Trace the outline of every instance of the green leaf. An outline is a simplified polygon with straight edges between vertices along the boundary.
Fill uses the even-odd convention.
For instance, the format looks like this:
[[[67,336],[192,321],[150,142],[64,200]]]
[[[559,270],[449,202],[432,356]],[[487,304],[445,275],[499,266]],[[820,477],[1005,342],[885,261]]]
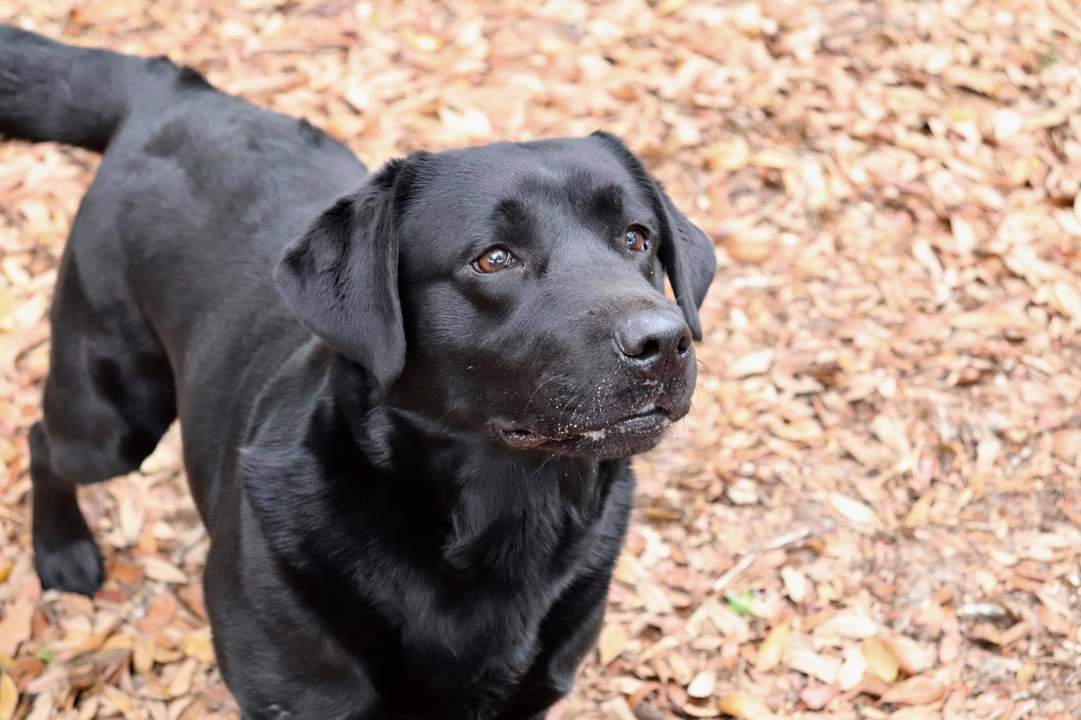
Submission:
[[[736,593],[730,592],[726,594],[726,600],[729,607],[732,611],[741,616],[750,614],[754,599],[754,594],[748,590],[742,593]]]

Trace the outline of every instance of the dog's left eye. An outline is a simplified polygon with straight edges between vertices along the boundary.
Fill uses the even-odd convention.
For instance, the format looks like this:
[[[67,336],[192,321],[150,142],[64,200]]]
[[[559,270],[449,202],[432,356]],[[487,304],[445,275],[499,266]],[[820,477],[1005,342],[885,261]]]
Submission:
[[[517,263],[517,260],[508,247],[501,245],[495,245],[487,249],[478,257],[473,261],[472,266],[475,271],[486,274],[494,273],[511,267]]]
[[[633,226],[628,228],[624,236],[624,241],[627,248],[632,251],[637,252],[649,251],[650,245],[648,231],[644,228],[637,226]]]

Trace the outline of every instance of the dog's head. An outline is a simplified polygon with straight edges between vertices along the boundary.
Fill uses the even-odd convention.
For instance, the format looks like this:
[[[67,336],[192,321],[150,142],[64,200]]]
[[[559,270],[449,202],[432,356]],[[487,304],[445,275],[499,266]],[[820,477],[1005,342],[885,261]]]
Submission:
[[[588,138],[494,145],[435,154],[421,153],[386,165],[359,190],[335,203],[285,254],[275,276],[283,296],[300,319],[329,344],[365,369],[390,403],[442,423],[448,430],[486,434],[493,442],[524,450],[602,458],[623,457],[651,448],[671,423],[687,414],[696,377],[693,340],[701,337],[698,309],[714,276],[715,256],[710,239],[681,213],[620,140],[597,132]],[[664,276],[669,278],[677,303],[664,296]]]

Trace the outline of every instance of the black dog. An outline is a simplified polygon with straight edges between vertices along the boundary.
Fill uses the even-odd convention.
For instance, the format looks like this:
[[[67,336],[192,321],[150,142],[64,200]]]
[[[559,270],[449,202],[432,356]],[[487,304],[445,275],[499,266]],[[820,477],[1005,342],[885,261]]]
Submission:
[[[181,419],[187,477],[212,541],[204,582],[218,660],[246,718],[540,718],[568,688],[601,623],[610,576],[627,524],[633,484],[626,457],[653,447],[668,426],[688,411],[696,373],[691,338],[700,336],[697,308],[715,274],[710,240],[678,211],[630,152],[610,134],[407,156],[370,175],[348,149],[304,121],[267,112],[213,89],[198,73],[169,63],[65,46],[10,27],[0,27],[0,132],[11,137],[65,142],[105,152],[100,169],[80,207],[61,265],[52,313],[53,345],[42,420],[31,428],[34,551],[43,586],[91,594],[102,581],[102,559],[76,502],[76,487],[137,469],[175,417]],[[663,295],[666,272],[679,307]]]

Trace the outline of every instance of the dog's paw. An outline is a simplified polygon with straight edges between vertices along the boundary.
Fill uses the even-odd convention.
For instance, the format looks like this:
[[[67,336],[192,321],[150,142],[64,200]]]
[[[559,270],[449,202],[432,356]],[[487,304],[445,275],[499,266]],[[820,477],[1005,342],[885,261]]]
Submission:
[[[35,543],[35,564],[43,589],[52,589],[92,596],[101,585],[104,577],[104,563],[100,550],[92,537],[88,536],[51,548]]]

